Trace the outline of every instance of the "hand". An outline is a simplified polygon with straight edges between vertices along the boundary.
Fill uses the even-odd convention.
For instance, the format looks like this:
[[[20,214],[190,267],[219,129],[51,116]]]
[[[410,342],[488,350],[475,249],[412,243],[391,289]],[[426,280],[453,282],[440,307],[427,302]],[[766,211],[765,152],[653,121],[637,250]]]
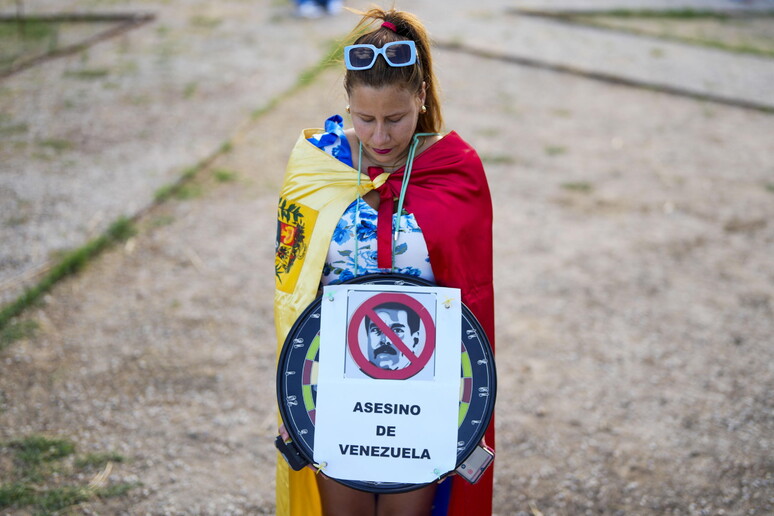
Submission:
[[[290,440],[290,437],[284,424],[284,423],[279,426],[279,434],[282,438],[285,442],[286,441]]]

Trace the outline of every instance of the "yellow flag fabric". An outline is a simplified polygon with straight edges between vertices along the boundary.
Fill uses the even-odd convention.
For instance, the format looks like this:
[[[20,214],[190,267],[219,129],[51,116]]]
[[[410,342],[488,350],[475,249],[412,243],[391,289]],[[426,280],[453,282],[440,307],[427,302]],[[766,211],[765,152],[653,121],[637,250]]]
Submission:
[[[334,229],[344,211],[358,196],[357,171],[308,142],[308,138],[322,129],[305,129],[291,152],[279,200],[275,268],[276,286],[274,304],[275,323],[279,353],[287,335],[300,314],[316,298],[322,270]],[[277,516],[316,516],[322,514],[314,473],[309,467],[297,472],[291,470],[282,458],[278,456],[276,482]],[[373,181],[366,175],[361,176],[360,195],[364,195],[384,182],[388,174],[384,174]]]

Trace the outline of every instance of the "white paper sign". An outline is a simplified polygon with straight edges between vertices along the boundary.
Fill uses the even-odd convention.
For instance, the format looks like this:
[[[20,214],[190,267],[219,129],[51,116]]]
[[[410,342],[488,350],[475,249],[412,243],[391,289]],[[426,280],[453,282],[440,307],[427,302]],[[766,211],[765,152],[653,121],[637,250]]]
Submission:
[[[410,483],[427,483],[456,468],[460,380],[461,300],[458,288],[370,285],[337,285],[325,287],[322,304],[314,447],[314,461],[325,465],[324,472],[330,477],[345,480]]]

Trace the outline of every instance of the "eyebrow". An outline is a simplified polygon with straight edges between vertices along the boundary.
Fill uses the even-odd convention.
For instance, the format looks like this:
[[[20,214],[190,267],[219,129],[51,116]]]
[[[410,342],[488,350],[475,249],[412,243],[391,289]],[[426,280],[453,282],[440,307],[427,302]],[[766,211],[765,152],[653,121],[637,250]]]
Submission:
[[[401,111],[403,112],[398,112],[389,114],[384,116],[384,118],[392,118],[405,116],[408,112],[409,111]],[[376,117],[372,114],[363,112],[355,110],[351,110],[352,112],[353,113],[359,115],[359,116],[375,118]]]

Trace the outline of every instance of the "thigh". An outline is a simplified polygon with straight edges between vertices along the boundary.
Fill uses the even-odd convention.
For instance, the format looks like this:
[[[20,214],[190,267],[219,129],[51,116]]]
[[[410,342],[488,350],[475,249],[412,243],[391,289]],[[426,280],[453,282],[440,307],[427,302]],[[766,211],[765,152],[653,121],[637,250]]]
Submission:
[[[433,483],[422,488],[404,493],[396,494],[378,495],[376,516],[429,516],[431,512],[437,484]]]
[[[323,474],[317,474],[317,483],[320,495],[324,516],[372,516],[376,514],[376,497],[374,494],[361,491],[348,487],[333,480],[327,477]]]

